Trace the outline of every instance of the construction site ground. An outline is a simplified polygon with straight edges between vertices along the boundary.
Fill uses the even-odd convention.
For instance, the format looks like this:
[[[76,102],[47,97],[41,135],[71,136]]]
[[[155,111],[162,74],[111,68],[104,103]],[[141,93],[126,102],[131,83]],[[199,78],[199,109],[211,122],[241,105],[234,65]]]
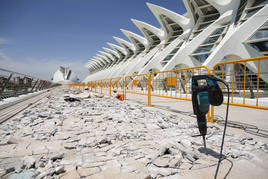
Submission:
[[[219,154],[223,127],[222,123],[217,122],[225,119],[226,105],[215,107],[215,116],[216,122],[212,124],[208,123],[207,149],[203,148],[202,137],[191,137],[198,134],[196,118],[193,114],[191,101],[156,97],[152,97],[152,107],[147,107],[147,96],[141,95],[127,94],[127,101],[116,100],[114,94],[111,98],[108,91],[104,91],[104,96],[90,92],[64,86],[52,90],[48,96],[0,125],[0,176],[4,178],[21,178],[27,176],[35,178],[138,178],[201,178],[205,179],[214,177]],[[228,127],[224,149],[225,160],[221,163],[218,178],[262,178],[268,178],[268,140],[267,136],[268,124],[268,111],[235,106],[230,106],[229,117],[229,122],[238,122],[242,124],[239,128]],[[64,100],[69,96],[74,97],[80,101],[69,102]],[[243,126],[249,126],[253,130],[243,130]]]

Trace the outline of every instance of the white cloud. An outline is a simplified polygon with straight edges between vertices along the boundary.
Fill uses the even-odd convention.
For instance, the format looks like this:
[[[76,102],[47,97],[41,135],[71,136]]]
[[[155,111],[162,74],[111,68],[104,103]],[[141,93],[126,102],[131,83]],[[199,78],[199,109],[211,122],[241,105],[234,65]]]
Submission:
[[[20,61],[9,58],[3,51],[0,51],[0,68],[2,68],[21,73],[47,80],[50,80],[53,76],[54,72],[60,67],[58,66],[66,66],[70,67],[73,72],[76,73],[80,80],[82,80],[87,76],[88,72],[86,68],[84,66],[86,62],[84,62],[80,60],[67,60],[63,58],[51,58],[37,59],[29,58],[21,60]]]

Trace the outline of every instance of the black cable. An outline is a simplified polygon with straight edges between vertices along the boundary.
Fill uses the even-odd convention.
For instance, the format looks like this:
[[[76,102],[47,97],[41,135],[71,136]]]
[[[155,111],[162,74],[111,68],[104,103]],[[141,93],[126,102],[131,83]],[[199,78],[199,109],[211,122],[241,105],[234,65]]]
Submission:
[[[215,174],[214,179],[216,179],[218,174],[220,164],[222,161],[222,155],[224,143],[225,136],[226,132],[227,124],[228,117],[229,107],[229,88],[228,84],[224,81],[220,79],[217,79],[217,80],[222,82],[227,88],[228,93],[227,106],[226,113],[226,117],[225,121],[223,134],[221,147],[220,152],[220,156],[218,162],[217,168]]]

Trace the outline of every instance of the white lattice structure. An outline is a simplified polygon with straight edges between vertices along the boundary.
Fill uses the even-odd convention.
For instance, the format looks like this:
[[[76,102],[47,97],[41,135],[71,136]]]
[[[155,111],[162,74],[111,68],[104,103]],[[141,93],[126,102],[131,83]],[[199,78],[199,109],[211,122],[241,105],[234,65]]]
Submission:
[[[222,61],[244,58],[248,58],[268,55],[268,0],[183,0],[187,13],[183,15],[178,14],[162,7],[148,3],[147,5],[160,24],[161,28],[157,28],[147,23],[138,20],[130,19],[142,33],[144,37],[126,30],[121,29],[124,35],[130,40],[129,42],[120,38],[114,37],[119,45],[107,43],[113,49],[103,48],[105,52],[101,51],[96,56],[89,60],[86,66],[91,74],[83,81],[96,80],[121,76],[146,73],[153,71],[158,71],[205,65],[212,69],[215,64]],[[249,63],[247,67],[252,71],[256,71],[256,63]],[[268,68],[268,64],[264,64],[261,68]],[[266,82],[268,78],[263,77]]]

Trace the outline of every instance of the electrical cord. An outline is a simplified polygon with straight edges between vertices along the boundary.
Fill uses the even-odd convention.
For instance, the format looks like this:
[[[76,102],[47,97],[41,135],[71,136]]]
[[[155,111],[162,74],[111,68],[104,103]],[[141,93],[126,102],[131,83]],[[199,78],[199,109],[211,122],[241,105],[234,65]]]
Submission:
[[[219,168],[222,161],[222,154],[223,150],[224,142],[226,131],[228,118],[229,106],[229,88],[228,84],[224,81],[220,79],[216,78],[216,80],[222,82],[227,88],[228,93],[227,106],[226,113],[226,117],[225,121],[223,134],[221,147],[220,152],[220,156],[218,161],[217,168],[215,174],[214,179],[216,179],[218,174]]]

